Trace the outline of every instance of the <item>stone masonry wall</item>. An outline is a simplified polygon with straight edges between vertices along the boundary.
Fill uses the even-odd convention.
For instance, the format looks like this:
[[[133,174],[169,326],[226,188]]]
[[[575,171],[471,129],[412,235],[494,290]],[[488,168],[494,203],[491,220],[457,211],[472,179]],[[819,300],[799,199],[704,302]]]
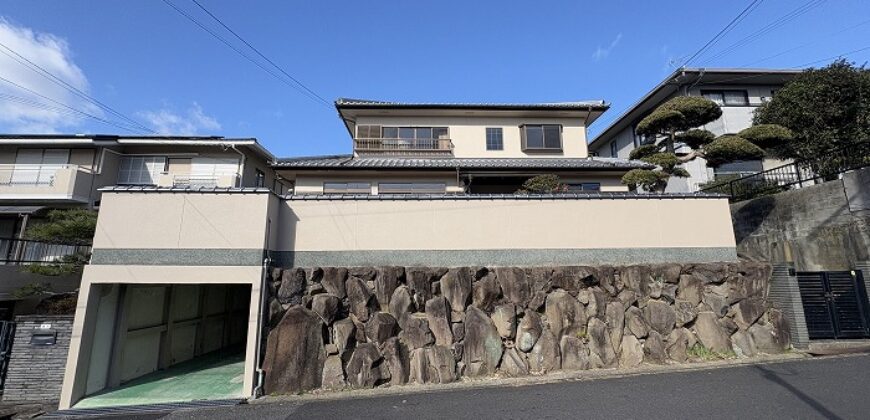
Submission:
[[[269,313],[271,330],[267,338],[265,360],[265,391],[270,394],[291,393],[320,388],[369,387],[415,383],[449,383],[462,377],[535,375],[553,371],[637,366],[642,363],[682,363],[699,358],[782,352],[789,344],[789,328],[781,312],[768,306],[767,296],[771,271],[768,265],[750,263],[683,265],[513,268],[341,267],[273,269],[270,287]]]
[[[59,400],[72,330],[73,315],[28,315],[16,317],[16,330],[8,368],[5,386],[2,397],[3,401],[29,401],[50,402]],[[34,346],[30,343],[32,334],[46,331],[56,332],[56,343],[50,346]],[[51,327],[46,330],[42,326]]]

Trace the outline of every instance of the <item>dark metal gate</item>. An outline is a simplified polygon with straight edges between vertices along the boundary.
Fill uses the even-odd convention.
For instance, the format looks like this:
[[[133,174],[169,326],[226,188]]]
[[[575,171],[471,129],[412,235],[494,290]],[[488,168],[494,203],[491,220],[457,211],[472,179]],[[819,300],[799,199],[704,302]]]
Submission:
[[[0,321],[0,393],[4,389],[7,372],[12,349],[12,346],[15,333],[15,322],[11,321]]]
[[[870,338],[870,311],[868,311],[868,300],[861,272],[857,271],[827,271],[823,272],[796,272],[803,305],[807,328],[810,339],[847,339]]]

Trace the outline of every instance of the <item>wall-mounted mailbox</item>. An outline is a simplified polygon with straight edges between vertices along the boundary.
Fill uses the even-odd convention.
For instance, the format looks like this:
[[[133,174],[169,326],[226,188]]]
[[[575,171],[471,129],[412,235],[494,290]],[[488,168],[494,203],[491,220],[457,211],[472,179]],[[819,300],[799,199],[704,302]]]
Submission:
[[[57,335],[56,331],[46,330],[37,330],[31,335],[30,344],[33,346],[51,346],[56,344]]]

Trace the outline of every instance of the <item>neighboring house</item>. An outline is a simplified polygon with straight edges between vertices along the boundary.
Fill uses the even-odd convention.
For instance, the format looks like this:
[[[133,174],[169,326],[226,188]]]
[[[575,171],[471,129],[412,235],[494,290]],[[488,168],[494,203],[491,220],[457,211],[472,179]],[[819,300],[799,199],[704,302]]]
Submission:
[[[335,104],[353,142],[353,154],[279,159],[274,167],[280,177],[294,184],[294,194],[499,194],[516,192],[527,179],[538,174],[558,174],[570,192],[615,192],[628,190],[620,182],[621,176],[630,169],[642,167],[644,163],[625,159],[593,158],[588,155],[586,127],[609,108],[603,101],[525,104],[402,103],[347,99],[339,99]]]
[[[203,188],[260,187],[276,187],[275,178],[269,166],[274,157],[253,139],[228,139],[220,137],[198,137],[184,136],[162,137],[128,137],[112,135],[0,135],[0,239],[20,238],[31,216],[38,216],[52,208],[83,208],[98,209],[100,204],[99,188],[114,185]]]
[[[28,272],[21,265],[51,262],[68,255],[87,251],[87,246],[70,246],[23,240],[27,226],[39,223],[50,209],[76,208],[99,209],[101,202],[100,188],[107,186],[199,188],[269,187],[281,191],[270,165],[275,158],[253,139],[229,139],[218,137],[130,137],[111,135],[0,135],[0,280],[0,319],[9,319],[12,315],[31,312],[41,298],[21,299],[14,294],[24,286],[40,284],[57,293],[75,291],[79,286],[80,275],[42,276]]]
[[[752,125],[753,112],[758,106],[772,98],[776,91],[801,71],[797,70],[762,69],[729,69],[681,68],[671,74],[601,132],[588,146],[593,155],[627,159],[632,149],[653,140],[635,133],[636,125],[653,110],[675,96],[703,96],[719,104],[723,112],[722,117],[703,127],[717,135],[736,133]],[[752,161],[736,162],[715,168],[708,168],[705,160],[698,158],[684,165],[690,174],[690,178],[671,178],[667,188],[667,192],[695,192],[702,185],[712,181],[718,176],[732,176],[753,173],[782,164],[779,160]],[[689,153],[687,146],[676,149],[678,154]]]

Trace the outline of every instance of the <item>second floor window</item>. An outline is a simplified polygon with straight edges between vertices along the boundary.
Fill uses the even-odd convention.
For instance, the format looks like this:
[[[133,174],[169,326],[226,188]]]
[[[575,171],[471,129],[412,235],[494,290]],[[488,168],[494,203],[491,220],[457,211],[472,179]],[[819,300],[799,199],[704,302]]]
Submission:
[[[711,100],[721,106],[749,106],[748,92],[744,90],[702,90],[701,95],[705,98]]]
[[[256,171],[255,186],[260,188],[265,187],[265,174],[262,170],[256,169]]]
[[[614,158],[618,157],[618,147],[615,139],[610,144],[610,156]]]
[[[602,189],[600,183],[588,182],[584,183],[566,183],[567,191],[572,193],[583,192],[598,192]]]
[[[544,124],[540,125],[524,125],[520,127],[523,135],[523,150],[530,150],[553,151],[558,151],[562,149],[562,144],[561,133],[562,129],[561,125],[551,124]]]
[[[165,170],[166,162],[166,158],[158,156],[123,156],[120,163],[117,184],[122,185],[156,185],[160,174]]]
[[[387,139],[449,139],[447,127],[382,127],[382,138]]]
[[[493,151],[503,150],[503,128],[486,128],[486,149],[489,150],[495,150]]]

